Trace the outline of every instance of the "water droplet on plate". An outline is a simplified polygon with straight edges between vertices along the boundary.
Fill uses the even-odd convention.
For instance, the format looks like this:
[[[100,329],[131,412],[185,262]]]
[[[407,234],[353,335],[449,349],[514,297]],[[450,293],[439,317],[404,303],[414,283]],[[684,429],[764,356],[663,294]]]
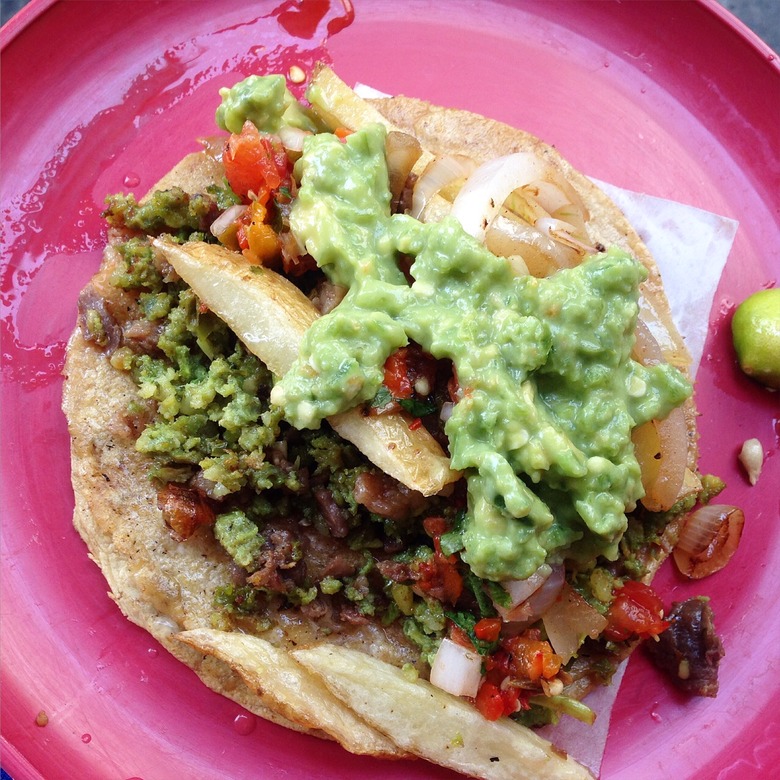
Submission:
[[[159,651],[155,648],[154,647],[150,647],[147,651],[147,655],[151,658],[155,658],[159,656]]]
[[[256,723],[256,718],[254,715],[250,714],[241,713],[234,718],[233,725],[235,731],[242,736],[247,736],[255,729]]]
[[[662,720],[662,716],[658,713],[656,709],[652,709],[650,713],[650,716],[653,721],[657,723],[661,723],[663,719]]]
[[[85,744],[89,744],[92,740],[92,736],[88,733],[84,733],[81,737],[81,741]]]
[[[124,176],[123,182],[124,186],[130,188],[138,186],[140,182],[140,177],[134,173],[130,173]]]

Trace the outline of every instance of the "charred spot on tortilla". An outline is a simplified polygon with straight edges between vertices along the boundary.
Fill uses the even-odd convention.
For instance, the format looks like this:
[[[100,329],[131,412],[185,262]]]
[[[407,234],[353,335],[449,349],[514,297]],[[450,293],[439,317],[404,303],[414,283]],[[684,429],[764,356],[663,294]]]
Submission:
[[[699,495],[694,407],[685,373],[687,352],[671,320],[657,269],[644,244],[608,198],[550,147],[526,133],[479,116],[402,97],[363,101],[324,66],[312,77],[306,106],[294,100],[280,79],[253,78],[222,94],[231,132],[220,155],[209,149],[186,156],[140,203],[117,197],[109,202],[109,246],[81,304],[80,323],[69,342],[63,404],[72,437],[74,521],[124,613],[152,634],[214,689],[273,722],[338,741],[350,751],[394,758],[411,753],[468,774],[502,777],[503,766],[527,765],[529,776],[588,776],[568,755],[527,729],[572,715],[592,723],[593,714],[580,699],[606,681],[638,642],[666,630],[662,602],[647,584],[675,542],[682,517]],[[457,751],[443,733],[408,734],[408,726],[427,705],[459,739]],[[387,137],[415,139],[390,172]],[[372,706],[371,683],[380,674],[387,682],[386,704]],[[398,182],[415,189],[418,219],[407,214]],[[291,695],[294,678],[310,698]]]

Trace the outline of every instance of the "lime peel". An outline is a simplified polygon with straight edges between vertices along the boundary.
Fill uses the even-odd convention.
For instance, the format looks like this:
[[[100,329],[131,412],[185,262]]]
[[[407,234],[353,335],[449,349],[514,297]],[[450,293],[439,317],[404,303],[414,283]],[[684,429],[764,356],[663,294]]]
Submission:
[[[737,307],[732,320],[732,337],[739,364],[744,373],[762,384],[780,390],[780,288],[771,288],[758,291],[747,298]]]

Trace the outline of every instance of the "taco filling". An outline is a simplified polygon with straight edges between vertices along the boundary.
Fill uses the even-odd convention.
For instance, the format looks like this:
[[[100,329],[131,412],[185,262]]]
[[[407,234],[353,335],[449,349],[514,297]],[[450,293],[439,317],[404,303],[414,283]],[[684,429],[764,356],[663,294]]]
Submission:
[[[374,647],[374,653],[456,695],[470,697],[488,720],[507,715],[531,727],[557,721],[562,713],[590,722],[594,715],[580,700],[594,685],[605,684],[637,641],[658,636],[669,626],[660,597],[646,583],[673,543],[676,524],[701,493],[681,409],[692,393],[685,373],[664,358],[641,315],[646,267],[621,247],[595,244],[586,232],[587,212],[568,186],[535,169],[523,186],[504,171],[519,159],[485,170],[478,160],[442,155],[420,171],[420,145],[378,123],[347,130],[318,108],[316,86],[309,95],[315,109],[292,98],[281,77],[253,77],[224,92],[217,120],[230,136],[207,149],[215,180],[196,193],[176,187],[155,191],[139,203],[131,196],[111,196],[105,212],[113,248],[80,302],[81,335],[135,383],[136,395],[116,428],[149,462],[148,474],[169,533],[182,545],[212,536],[230,566],[230,580],[213,586],[211,627],[300,644],[317,640]],[[228,325],[232,318],[190,285],[175,259],[191,252],[228,252],[246,276],[281,275],[312,303],[311,322],[287,371],[268,365]],[[445,470],[430,485],[389,471],[336,430],[345,413],[361,421],[400,420],[406,430],[423,435]],[[645,496],[658,467],[659,425],[672,414],[682,436],[668,489]],[[451,214],[435,215],[440,200],[452,205]],[[242,308],[241,287],[229,308]]]

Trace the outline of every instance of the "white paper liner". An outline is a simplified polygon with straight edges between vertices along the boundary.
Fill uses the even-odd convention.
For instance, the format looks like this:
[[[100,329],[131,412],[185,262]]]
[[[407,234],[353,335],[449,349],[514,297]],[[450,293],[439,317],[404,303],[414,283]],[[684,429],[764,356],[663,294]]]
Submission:
[[[704,349],[713,299],[737,230],[738,222],[694,207],[644,194],[633,192],[593,179],[596,184],[608,194],[624,213],[652,253],[662,275],[673,318],[692,356],[691,375],[695,377]]]

